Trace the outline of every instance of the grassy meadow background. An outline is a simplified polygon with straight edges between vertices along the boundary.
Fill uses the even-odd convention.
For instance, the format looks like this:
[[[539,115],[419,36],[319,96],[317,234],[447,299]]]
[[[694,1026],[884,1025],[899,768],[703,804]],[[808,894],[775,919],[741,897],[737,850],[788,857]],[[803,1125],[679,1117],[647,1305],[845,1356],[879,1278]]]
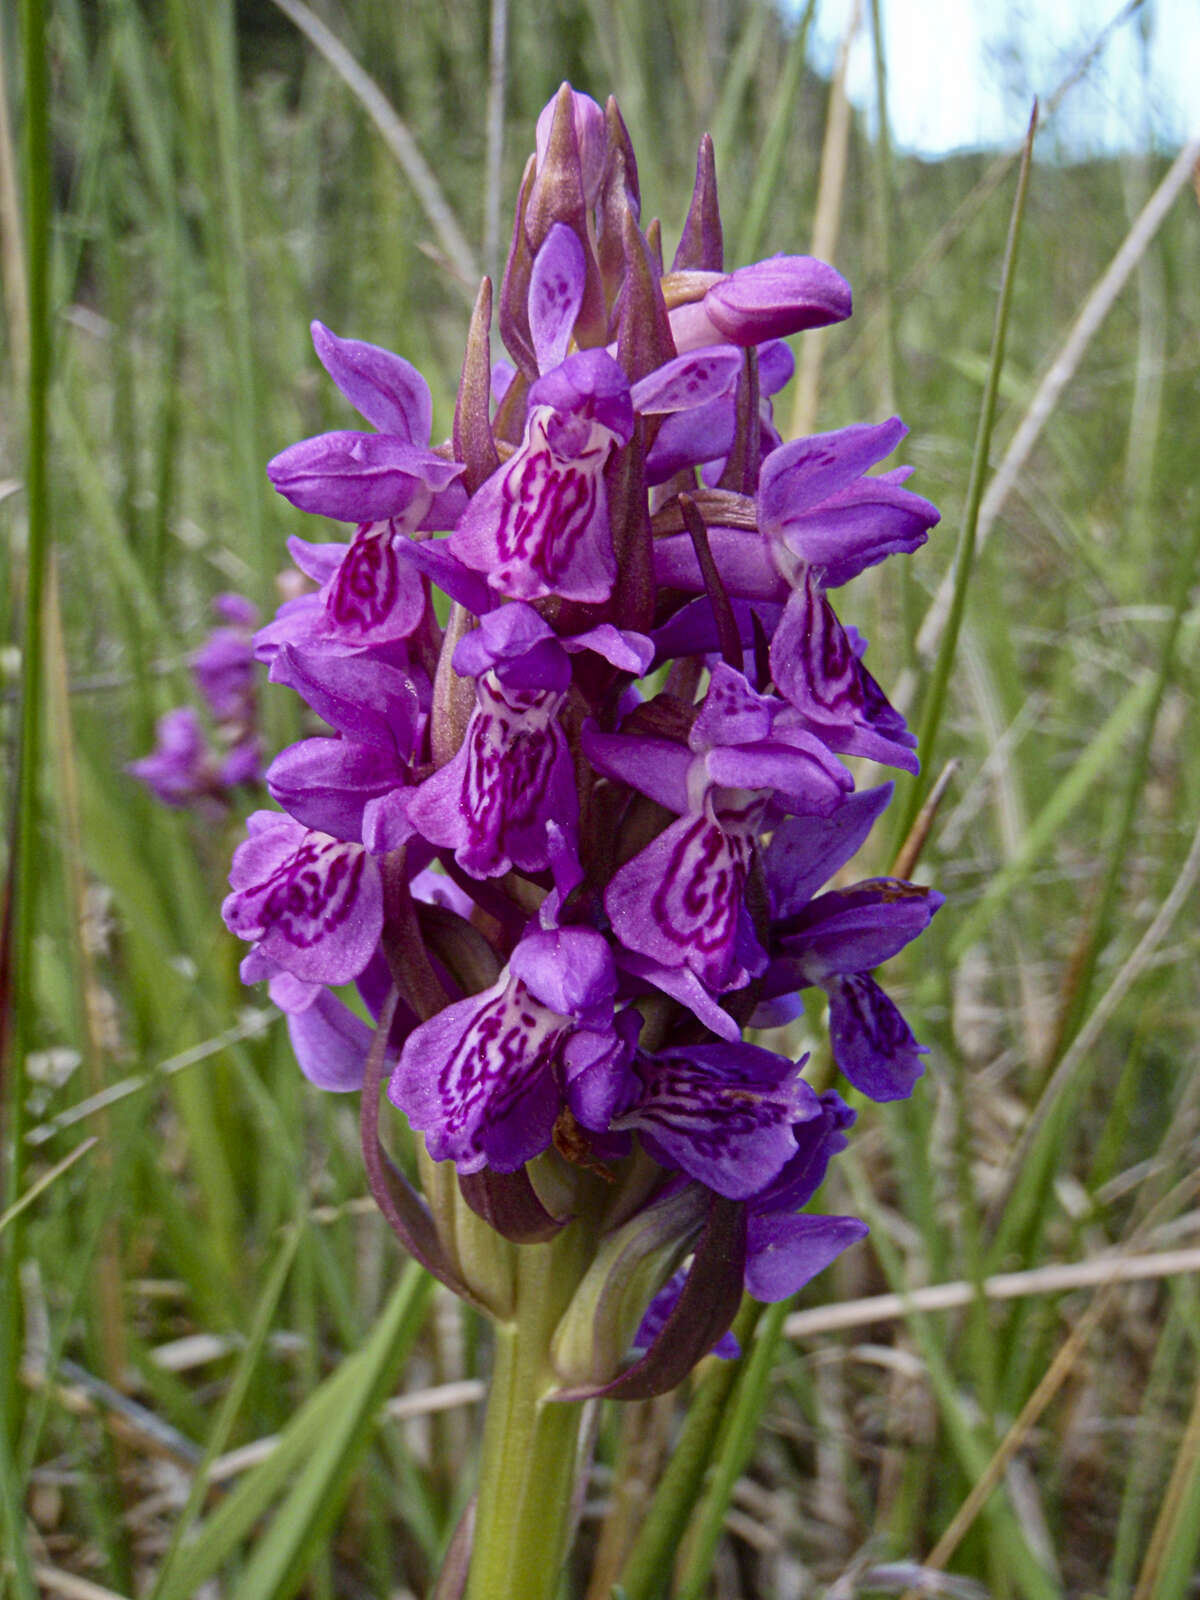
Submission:
[[[268,488],[262,464],[293,439],[349,421],[308,344],[309,319],[401,351],[428,374],[445,436],[477,272],[496,266],[536,113],[562,80],[620,102],[638,150],[644,207],[675,245],[701,130],[715,135],[730,266],[776,250],[824,252],[855,286],[853,321],[808,340],[800,384],[776,403],[785,436],[902,412],[916,486],[945,513],[926,549],[860,580],[843,609],[872,639],[871,667],[922,728],[928,778],[954,763],[917,870],[949,897],[928,935],[894,966],[902,1004],[931,1055],[911,1103],[870,1107],[820,1204],[866,1215],[872,1236],[783,1311],[764,1317],[744,1362],[698,1372],[688,1442],[715,1449],[675,1566],[653,1559],[651,1497],[612,1494],[613,1477],[681,1461],[679,1396],[602,1413],[571,1595],[776,1600],[882,1594],[1178,1600],[1197,1591],[1200,1532],[1200,1095],[1197,967],[1200,786],[1196,613],[1200,217],[1183,168],[1110,305],[1077,322],[1177,152],[1071,162],[1056,159],[1055,119],[1070,115],[1070,87],[1035,145],[1009,295],[1003,367],[992,355],[1018,153],[920,161],[891,153],[808,67],[803,21],[755,0],[668,0],[663,7],[540,0],[511,8],[503,99],[489,98],[489,7],[321,0],[333,46],[293,0],[29,0],[4,6],[0,170],[4,295],[0,484],[7,639],[0,665],[5,758],[3,1194],[0,1198],[0,1597],[422,1597],[470,1488],[488,1333],[407,1263],[365,1194],[354,1103],[309,1087],[262,992],[243,990],[218,909],[239,824],[163,811],[122,770],[151,747],[155,716],[192,698],[186,659],[205,637],[211,596],[231,587],[273,610],[287,535],[321,536]],[[414,184],[396,115],[435,175],[444,213]],[[262,695],[269,742],[294,737],[288,695]],[[352,66],[367,67],[383,102],[374,121]],[[878,844],[866,872],[888,871],[899,836]]]

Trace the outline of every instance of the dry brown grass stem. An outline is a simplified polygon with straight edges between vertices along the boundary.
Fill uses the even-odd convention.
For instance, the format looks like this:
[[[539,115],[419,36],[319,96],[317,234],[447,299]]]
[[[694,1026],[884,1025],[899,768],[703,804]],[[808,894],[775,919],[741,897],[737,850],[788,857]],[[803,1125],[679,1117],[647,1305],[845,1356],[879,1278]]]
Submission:
[[[1200,1271],[1200,1247],[1185,1250],[1102,1256],[1092,1260],[1041,1267],[1020,1272],[994,1275],[983,1280],[981,1288],[985,1299],[999,1301],[1068,1292],[1083,1288],[1177,1276]],[[957,1309],[971,1304],[978,1292],[974,1283],[958,1280],[914,1289],[905,1294],[892,1293],[795,1312],[784,1322],[784,1336],[795,1341],[900,1318],[908,1314]]]

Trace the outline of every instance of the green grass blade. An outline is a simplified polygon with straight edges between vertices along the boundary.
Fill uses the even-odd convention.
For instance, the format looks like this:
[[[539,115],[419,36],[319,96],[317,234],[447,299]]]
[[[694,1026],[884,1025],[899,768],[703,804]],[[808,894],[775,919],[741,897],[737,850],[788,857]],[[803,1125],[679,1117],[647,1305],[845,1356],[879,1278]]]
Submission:
[[[397,1382],[421,1328],[434,1281],[415,1264],[410,1264],[400,1287],[365,1348],[355,1384],[346,1389],[344,1408],[320,1439],[300,1477],[260,1542],[239,1585],[240,1600],[285,1600],[297,1592],[336,1521],[378,1421],[379,1408]]]
[[[817,0],[807,0],[790,41],[779,86],[772,106],[771,117],[756,170],[755,178],[738,231],[735,256],[725,264],[732,267],[751,261],[758,250],[769,211],[776,199],[783,159],[794,122],[796,102],[800,89],[807,57],[807,39]]]
[[[1113,769],[1126,736],[1146,715],[1156,693],[1156,678],[1148,673],[1132,685],[1031,824],[1016,855],[995,873],[978,902],[967,915],[960,917],[949,955],[956,965],[967,950],[983,936],[997,914],[1038,865],[1045,860],[1046,851],[1102,779]]]
[[[25,472],[27,506],[19,738],[16,766],[16,789],[0,951],[0,1067],[7,1092],[0,1113],[8,1152],[1,1199],[7,1208],[16,1203],[24,1187],[25,1148],[26,1058],[36,1039],[30,1005],[41,842],[39,838],[39,785],[43,761],[44,720],[42,639],[45,578],[50,548],[48,433],[52,343],[50,296],[50,241],[51,179],[49,135],[49,88],[45,12],[37,0],[24,0],[20,13],[24,73],[26,272],[29,316]],[[7,1234],[0,1278],[0,1423],[7,1450],[15,1441],[20,1411],[19,1365],[22,1341],[20,1268],[25,1242],[24,1216],[19,1213]]]
[[[689,1544],[686,1563],[678,1587],[678,1600],[701,1600],[707,1589],[718,1544],[735,1486],[752,1453],[756,1434],[768,1396],[771,1375],[779,1349],[784,1323],[791,1301],[782,1301],[769,1306],[760,1319],[753,1347],[740,1374],[730,1410],[724,1424],[709,1486],[693,1520],[694,1537]]]
[[[619,1591],[629,1600],[654,1600],[666,1588],[673,1559],[701,1490],[731,1390],[746,1357],[713,1365],[693,1399],[638,1536],[620,1574]],[[732,1330],[745,1352],[752,1338],[763,1307],[746,1295]]]
[[[924,697],[918,742],[922,763],[922,777],[908,780],[895,839],[896,848],[907,837],[928,791],[937,740],[942,721],[974,559],[977,527],[989,465],[991,441],[1005,356],[1005,350],[1037,122],[1036,104],[1026,137],[1010,221],[994,324],[988,373],[977,430],[965,506],[954,561],[954,584],[950,613]]]
[[[253,1563],[238,1585],[239,1600],[258,1595],[292,1594],[303,1578],[303,1566],[331,1526],[375,1426],[378,1409],[402,1369],[422,1321],[433,1282],[421,1269],[410,1263],[363,1349],[349,1358],[308,1400],[284,1431],[275,1450],[243,1480],[182,1551],[168,1580],[162,1584],[156,1600],[188,1600],[227,1560],[296,1474],[297,1480],[257,1548]]]
[[[151,1600],[159,1600],[170,1578],[182,1543],[203,1503],[213,1462],[224,1449],[235,1421],[246,1398],[271,1326],[271,1322],[303,1236],[304,1219],[287,1233],[258,1303],[244,1349],[208,1439],[203,1456],[195,1471],[186,1503],[172,1531],[171,1540],[151,1594]]]

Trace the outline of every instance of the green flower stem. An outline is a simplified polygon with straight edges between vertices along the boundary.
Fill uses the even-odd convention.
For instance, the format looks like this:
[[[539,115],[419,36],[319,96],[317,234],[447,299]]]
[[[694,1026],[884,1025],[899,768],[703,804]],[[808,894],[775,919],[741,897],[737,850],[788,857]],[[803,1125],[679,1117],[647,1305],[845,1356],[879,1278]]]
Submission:
[[[550,1244],[521,1246],[518,1251],[516,1305],[513,1320],[497,1325],[495,1364],[486,1416],[467,1600],[553,1600],[566,1554],[575,1495],[581,1404],[553,1402],[546,1397],[558,1384],[548,1356],[553,1332],[581,1277],[587,1254],[586,1230],[574,1224]]]

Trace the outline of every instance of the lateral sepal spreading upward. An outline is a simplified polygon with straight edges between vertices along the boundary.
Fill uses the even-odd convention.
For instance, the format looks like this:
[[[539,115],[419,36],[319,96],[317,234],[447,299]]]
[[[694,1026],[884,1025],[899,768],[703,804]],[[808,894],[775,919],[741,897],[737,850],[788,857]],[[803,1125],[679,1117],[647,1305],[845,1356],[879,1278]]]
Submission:
[[[827,998],[831,1057],[854,1091],[881,1102],[911,1093],[927,1053],[873,973],[920,934],[942,902],[932,889],[883,877],[847,884],[843,874],[889,801],[891,784],[858,789],[845,757],[916,772],[915,740],[869,670],[840,589],[865,569],[922,545],[939,513],[905,486],[907,468],[876,471],[905,436],[897,417],[783,443],[770,406],[795,366],[785,338],[850,316],[850,288],[831,265],[790,254],[726,270],[712,144],[702,140],[691,202],[671,270],[664,274],[656,229],[644,233],[635,156],[621,116],[564,85],[539,120],[496,307],[505,357],[492,346],[493,287],[483,282],[467,339],[451,438],[436,444],[430,388],[402,356],[312,323],[316,357],[371,431],[343,428],[284,448],[267,469],[275,488],[298,509],[352,525],[344,542],[291,541],[294,595],[256,636],[255,652],[312,713],[307,736],[272,762],[266,783],[280,810],[256,812],[235,857],[224,919],[251,946],[242,970],[285,1010],[300,1067],[322,1089],[364,1092],[364,1146],[372,1187],[400,1239],[448,1284],[501,1317],[512,1315],[519,1252],[579,1240],[548,1355],[564,1398],[659,1394],[724,1339],[743,1290],[768,1301],[791,1295],[866,1231],[857,1219],[806,1211],[855,1117],[837,1091],[812,1088],[806,1052],[766,1049],[747,1030],[796,1020],[804,990]],[[388,1120],[404,1116],[417,1138],[424,1200],[383,1154]],[[203,665],[213,702],[241,681],[214,656]]]

